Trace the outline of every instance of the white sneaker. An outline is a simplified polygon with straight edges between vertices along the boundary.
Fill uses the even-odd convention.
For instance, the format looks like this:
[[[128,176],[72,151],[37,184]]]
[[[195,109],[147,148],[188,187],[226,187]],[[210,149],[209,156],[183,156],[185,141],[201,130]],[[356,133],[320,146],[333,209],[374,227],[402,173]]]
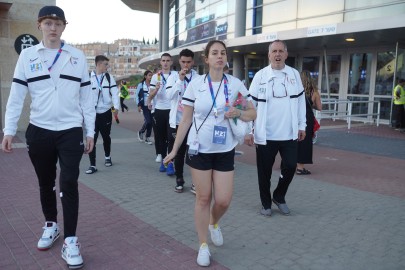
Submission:
[[[200,266],[209,266],[210,264],[210,254],[208,245],[205,243],[203,243],[200,247],[197,258],[197,264]]]
[[[209,227],[210,235],[211,235],[211,239],[214,245],[217,246],[222,246],[223,244],[223,237],[221,231],[221,230],[218,224],[212,225],[210,223]]]
[[[80,244],[78,241],[78,237],[67,237],[64,242],[61,252],[62,253],[62,257],[66,262],[70,270],[71,269],[77,269],[83,267],[83,260],[80,251]]]
[[[160,154],[158,154],[155,160],[157,163],[161,163],[162,161],[162,155]]]
[[[57,240],[60,234],[60,230],[56,222],[45,222],[45,226],[43,228],[44,230],[42,236],[39,240],[37,246],[38,250],[44,251],[47,250],[52,247],[53,243]]]

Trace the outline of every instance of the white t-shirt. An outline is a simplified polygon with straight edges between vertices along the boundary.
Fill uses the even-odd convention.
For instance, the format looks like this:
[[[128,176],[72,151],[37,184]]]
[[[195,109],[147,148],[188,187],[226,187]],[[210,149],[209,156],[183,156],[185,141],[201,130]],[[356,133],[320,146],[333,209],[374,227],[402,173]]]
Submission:
[[[199,144],[199,153],[218,153],[231,151],[239,142],[234,137],[231,130],[228,119],[224,118],[226,101],[224,87],[224,78],[221,83],[219,82],[212,82],[214,96],[217,95],[215,102],[217,111],[217,118],[214,114],[214,107],[211,111],[213,104],[213,100],[206,75],[204,75],[192,80],[188,86],[183,96],[182,104],[194,107],[194,113],[193,122],[188,135],[187,144],[189,145],[197,140]],[[238,79],[230,75],[226,75],[228,92],[228,97],[230,105],[232,105],[239,91],[244,96],[249,95],[248,91],[242,82]],[[220,126],[226,128],[226,137],[225,144],[219,144],[213,143],[214,130],[214,126]],[[203,122],[206,117],[207,118],[203,124]]]
[[[158,81],[161,85],[155,97],[154,96],[155,105],[155,109],[166,110],[170,110],[171,105],[171,101],[166,90],[167,82],[170,76],[172,76],[176,74],[178,72],[174,71],[170,71],[170,73],[166,74],[164,74],[160,72],[156,74],[153,75],[151,80],[150,87],[151,91],[157,87],[155,87]]]
[[[266,140],[286,140],[286,138],[293,138],[293,132],[291,124],[292,120],[292,114],[290,108],[290,98],[287,92],[286,85],[286,81],[287,75],[283,72],[279,70],[273,70],[275,77],[272,78],[273,81],[268,84],[272,88],[267,90],[269,90],[267,111],[267,115],[268,119],[277,119],[277,121],[267,121],[266,130]]]

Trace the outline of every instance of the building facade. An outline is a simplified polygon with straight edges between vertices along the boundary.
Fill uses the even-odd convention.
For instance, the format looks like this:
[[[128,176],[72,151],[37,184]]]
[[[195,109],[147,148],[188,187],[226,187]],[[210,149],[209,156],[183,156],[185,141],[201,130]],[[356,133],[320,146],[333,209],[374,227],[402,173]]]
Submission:
[[[175,59],[181,49],[186,47],[194,51],[200,58],[205,44],[212,39],[224,40],[228,47],[228,58],[231,72],[236,76],[250,82],[256,71],[268,65],[268,45],[272,40],[281,39],[287,42],[289,55],[288,64],[300,70],[309,70],[317,81],[322,97],[365,102],[353,104],[356,114],[371,114],[377,110],[376,101],[380,101],[381,109],[380,116],[384,123],[389,123],[392,113],[392,90],[398,78],[405,78],[405,1],[381,0],[337,0],[333,1],[315,0],[147,0],[121,0],[131,8],[160,14],[160,50],[171,53]],[[158,62],[160,53],[140,60],[140,67]],[[200,72],[204,71],[203,61],[199,61],[197,68]],[[365,120],[374,121],[373,117],[364,115]]]
[[[1,116],[0,121],[0,126],[4,128],[4,119],[6,106],[9,95],[15,67],[20,51],[25,48],[32,46],[38,43],[42,36],[41,32],[37,28],[36,22],[39,10],[45,5],[55,5],[56,0],[41,0],[43,1],[29,0],[14,1],[8,0],[0,0],[0,112]],[[19,127],[27,127],[29,120],[29,110],[30,98],[27,96],[19,123]]]
[[[95,70],[95,56],[100,55],[104,55],[109,58],[109,72],[114,75],[116,79],[125,78],[135,74],[141,74],[144,70],[139,68],[138,64],[140,59],[158,53],[159,49],[158,44],[145,44],[141,41],[129,39],[119,39],[111,43],[99,43],[77,44],[72,44],[76,47],[84,51],[87,59],[89,70]]]

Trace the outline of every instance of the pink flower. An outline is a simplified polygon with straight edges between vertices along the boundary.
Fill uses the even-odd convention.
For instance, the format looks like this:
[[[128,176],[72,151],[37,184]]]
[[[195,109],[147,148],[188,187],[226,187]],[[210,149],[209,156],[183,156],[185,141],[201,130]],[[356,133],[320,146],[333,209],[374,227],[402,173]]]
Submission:
[[[246,110],[247,106],[247,101],[245,97],[239,92],[236,99],[233,103],[232,106],[240,110]],[[233,118],[233,119],[236,125],[237,121],[237,117]]]

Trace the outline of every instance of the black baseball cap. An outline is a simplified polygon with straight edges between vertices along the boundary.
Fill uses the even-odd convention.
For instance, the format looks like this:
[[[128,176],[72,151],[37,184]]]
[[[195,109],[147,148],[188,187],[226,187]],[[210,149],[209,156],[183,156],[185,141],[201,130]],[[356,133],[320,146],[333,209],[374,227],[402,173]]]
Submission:
[[[39,10],[38,19],[39,22],[46,18],[57,19],[64,21],[65,25],[67,23],[64,12],[62,9],[56,6],[45,6]]]

